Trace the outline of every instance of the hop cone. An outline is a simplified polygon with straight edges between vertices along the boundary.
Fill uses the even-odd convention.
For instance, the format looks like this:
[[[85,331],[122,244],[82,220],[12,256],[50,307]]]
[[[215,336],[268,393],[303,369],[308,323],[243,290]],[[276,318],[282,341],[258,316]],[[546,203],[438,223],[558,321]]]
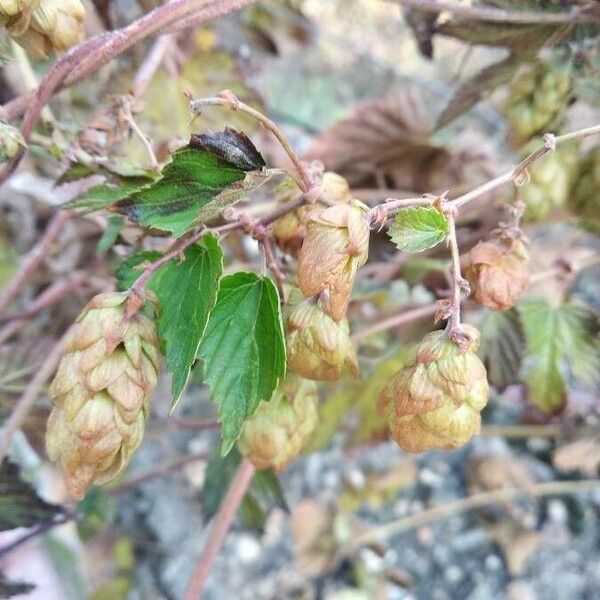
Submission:
[[[556,67],[541,62],[527,68],[516,77],[511,85],[508,98],[504,106],[504,114],[512,130],[512,136],[516,146],[522,145],[535,135],[544,132],[561,117],[567,105],[571,79],[569,70],[562,66]]]
[[[529,280],[529,257],[524,244],[518,240],[510,240],[502,238],[494,238],[493,240],[480,242],[474,247],[470,251],[463,260],[463,272],[468,279],[474,292],[474,296],[477,302],[493,310],[506,310],[512,307],[527,288]]]
[[[7,124],[0,122],[0,163],[15,156],[19,150],[20,147],[25,145],[25,142],[19,130]]]
[[[83,22],[85,15],[85,9],[80,0],[0,0],[0,23],[6,26],[11,36],[32,55],[38,57],[43,57],[52,52],[60,52],[66,50],[83,39],[84,35]]]
[[[350,339],[348,321],[344,318],[338,323],[325,313],[319,303],[312,300],[305,300],[297,288],[291,288],[288,293],[288,299],[284,309],[286,336],[287,363],[290,370],[308,379],[319,380],[337,380],[347,366],[355,376],[359,373],[355,349]]]
[[[46,445],[49,458],[59,464],[71,499],[82,499],[91,483],[103,484],[114,478],[123,470],[142,441],[152,393],[156,385],[159,363],[157,338],[152,320],[140,312],[125,321],[125,293],[110,293],[95,296],[81,313],[66,340],[65,350],[56,375],[49,388],[49,394],[55,403],[47,424]]]
[[[551,209],[563,206],[568,200],[577,165],[577,149],[572,145],[566,145],[548,154],[532,165],[529,171],[530,178],[528,182],[521,187],[521,199],[526,205],[523,218],[528,221],[536,221],[545,217]],[[533,150],[538,148],[540,144],[534,144],[527,148]]]
[[[600,147],[596,147],[587,154],[583,159],[580,166],[573,189],[569,197],[569,204],[572,209],[581,219],[583,224],[589,229],[600,234]]]
[[[257,469],[272,467],[280,471],[298,454],[318,422],[317,406],[318,402],[317,388],[315,382],[307,380],[290,373],[281,383],[268,402],[262,402],[254,415],[245,424],[238,443],[241,452],[248,457]]]
[[[381,414],[388,414],[391,434],[401,448],[409,452],[421,452],[435,448],[454,449],[466,443],[480,428],[480,412],[487,403],[488,395],[488,386],[485,367],[475,353],[479,343],[480,334],[473,326],[462,326],[470,339],[468,347],[463,351],[453,343],[444,331],[437,331],[427,334],[416,349],[414,360],[394,375],[379,395],[378,408]]]
[[[356,200],[346,204],[339,204],[325,208],[315,207],[305,217],[306,235],[298,256],[298,279],[301,290],[306,297],[316,296],[325,292],[328,299],[325,310],[337,323],[345,317],[357,269],[365,263],[368,257],[369,225],[365,219],[366,206]]]

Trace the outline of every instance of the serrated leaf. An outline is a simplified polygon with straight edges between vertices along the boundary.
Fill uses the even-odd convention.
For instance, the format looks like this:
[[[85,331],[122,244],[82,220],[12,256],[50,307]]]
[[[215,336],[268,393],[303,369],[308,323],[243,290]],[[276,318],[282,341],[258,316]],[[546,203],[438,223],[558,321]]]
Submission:
[[[223,453],[229,452],[241,431],[244,421],[254,413],[261,400],[269,400],[280,378],[285,375],[285,348],[279,297],[275,286],[271,279],[247,272],[239,272],[222,278],[215,306],[210,316],[207,328],[200,347],[199,356],[203,361],[205,382],[209,385],[212,399],[218,404],[220,421],[222,425]]]
[[[481,343],[478,353],[487,368],[489,382],[501,390],[518,379],[520,369],[525,347],[525,342],[521,325],[517,312],[512,309],[505,311],[495,311],[487,310],[483,311],[483,317],[479,324],[479,328],[481,332]]]
[[[151,278],[148,285],[158,298],[159,304],[158,331],[159,336],[164,343],[168,369],[172,375],[172,409],[176,406],[189,378],[191,368],[196,359],[201,340],[206,330],[209,314],[215,303],[223,267],[223,254],[217,237],[208,233],[198,243],[187,248],[184,253],[183,260],[173,259],[160,268]]]
[[[288,510],[281,486],[277,477],[270,468],[256,472],[240,507],[239,514],[240,520],[245,526],[259,531],[263,529],[267,511],[275,507]],[[225,457],[216,449],[208,460],[205,483],[201,493],[201,499],[204,513],[207,519],[211,519],[216,513],[228,489],[242,458],[237,448],[233,448]]]
[[[483,69],[471,78],[463,83],[461,87],[457,90],[452,98],[437,120],[436,129],[443,127],[467,111],[492,92],[512,79],[521,65],[525,62],[524,57],[511,54],[508,57]]]
[[[388,230],[388,235],[399,250],[409,252],[419,252],[434,247],[445,239],[448,233],[448,221],[445,215],[435,208],[421,207],[414,207],[400,210],[395,216]]]
[[[0,531],[3,531],[20,527],[31,527],[63,513],[62,507],[47,502],[40,498],[35,489],[21,478],[17,465],[5,458],[0,467]]]
[[[125,179],[120,183],[115,185],[107,183],[98,184],[91,187],[80,195],[75,199],[61,206],[62,208],[71,209],[85,209],[91,211],[96,211],[107,207],[116,202],[125,198],[130,194],[146,186],[151,182],[148,178],[137,178]]]
[[[175,152],[170,163],[163,168],[161,178],[151,185],[132,194],[127,198],[116,203],[115,208],[137,224],[163,230],[178,236],[195,226],[215,218],[228,206],[246,196],[252,188],[263,183],[268,174],[264,173],[247,176],[247,172],[265,164],[261,156],[248,139],[241,133],[227,130],[223,133],[193,136],[189,146]]]
[[[596,319],[589,309],[577,303],[568,303],[558,306],[553,306],[542,300],[530,299],[522,302],[518,307],[526,339],[526,353],[522,373],[532,403],[545,412],[553,412],[561,408],[565,403],[570,376],[584,385],[592,385],[598,382],[598,372],[600,368],[600,343]]]

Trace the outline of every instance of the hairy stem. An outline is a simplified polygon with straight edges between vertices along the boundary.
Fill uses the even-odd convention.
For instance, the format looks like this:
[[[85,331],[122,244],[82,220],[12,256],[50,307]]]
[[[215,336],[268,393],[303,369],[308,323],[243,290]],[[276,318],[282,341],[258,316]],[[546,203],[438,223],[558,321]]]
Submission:
[[[252,117],[273,134],[287,154],[299,176],[302,191],[306,193],[310,191],[314,185],[307,169],[294,150],[287,138],[274,122],[260,112],[248,105],[242,102],[234,95],[230,91],[225,91],[219,96],[196,99],[190,97],[190,108],[197,114],[201,113],[203,108],[207,106],[222,106],[246,113]]]
[[[251,482],[256,469],[248,459],[244,458],[238,467],[229,489],[219,509],[205,545],[190,579],[184,595],[183,600],[200,600],[205,583],[234,519],[237,511]]]

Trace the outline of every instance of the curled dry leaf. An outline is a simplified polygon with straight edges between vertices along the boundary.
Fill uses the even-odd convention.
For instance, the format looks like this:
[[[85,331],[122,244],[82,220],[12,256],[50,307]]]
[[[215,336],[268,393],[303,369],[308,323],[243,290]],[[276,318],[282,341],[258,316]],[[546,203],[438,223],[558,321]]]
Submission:
[[[496,175],[499,167],[497,159],[488,143],[482,138],[469,133],[453,141],[452,148],[446,148],[431,140],[433,125],[425,96],[416,85],[406,84],[400,91],[358,105],[348,118],[338,122],[316,139],[305,155],[306,159],[322,161],[327,168],[343,175],[353,187],[388,187],[421,193],[428,192],[438,193],[448,189],[455,189],[474,186]]]

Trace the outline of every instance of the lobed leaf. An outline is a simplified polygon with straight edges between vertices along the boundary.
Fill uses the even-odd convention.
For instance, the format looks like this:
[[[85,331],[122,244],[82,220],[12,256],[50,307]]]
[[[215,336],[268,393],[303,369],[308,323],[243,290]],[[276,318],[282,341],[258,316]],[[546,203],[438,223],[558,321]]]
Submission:
[[[220,421],[222,425],[223,454],[230,450],[241,431],[244,421],[254,414],[261,400],[269,400],[279,381],[285,374],[285,347],[279,297],[275,286],[271,279],[247,272],[240,272],[223,277],[216,304],[210,316],[205,335],[200,346],[199,355],[204,365],[204,377],[210,388],[212,399],[218,404]]]

